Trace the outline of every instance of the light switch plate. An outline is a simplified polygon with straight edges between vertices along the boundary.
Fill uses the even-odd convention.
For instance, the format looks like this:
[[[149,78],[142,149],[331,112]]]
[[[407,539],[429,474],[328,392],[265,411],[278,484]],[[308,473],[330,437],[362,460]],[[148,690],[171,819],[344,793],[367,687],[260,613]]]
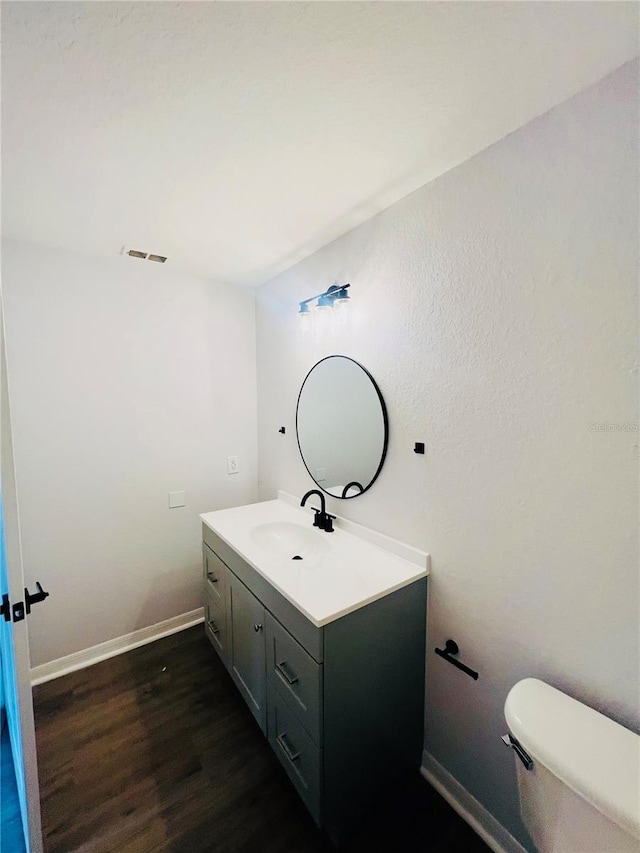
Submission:
[[[169,493],[169,508],[181,507],[186,505],[185,491],[173,491]]]

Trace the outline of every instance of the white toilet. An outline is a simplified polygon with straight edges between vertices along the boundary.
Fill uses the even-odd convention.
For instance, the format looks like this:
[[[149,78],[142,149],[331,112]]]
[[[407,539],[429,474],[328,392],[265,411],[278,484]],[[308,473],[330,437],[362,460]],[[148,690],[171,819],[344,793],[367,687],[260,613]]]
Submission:
[[[529,678],[517,683],[507,695],[504,712],[511,735],[504,736],[514,748],[522,819],[540,853],[640,853],[640,736],[538,679]]]

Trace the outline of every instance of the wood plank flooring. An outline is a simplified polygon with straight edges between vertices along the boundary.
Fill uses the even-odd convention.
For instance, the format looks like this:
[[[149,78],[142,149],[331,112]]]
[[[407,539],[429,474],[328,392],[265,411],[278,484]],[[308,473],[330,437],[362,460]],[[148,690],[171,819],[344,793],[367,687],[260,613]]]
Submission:
[[[45,853],[312,853],[334,849],[316,828],[200,627],[196,627],[34,688],[34,699]],[[418,774],[387,808],[344,846],[348,853],[413,853],[459,853],[485,853],[489,849]]]

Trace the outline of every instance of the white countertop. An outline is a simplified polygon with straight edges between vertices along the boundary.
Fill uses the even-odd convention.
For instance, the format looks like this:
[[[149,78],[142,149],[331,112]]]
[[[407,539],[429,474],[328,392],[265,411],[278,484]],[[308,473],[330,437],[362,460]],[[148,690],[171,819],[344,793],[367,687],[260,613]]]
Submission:
[[[333,533],[325,533],[312,527],[313,515],[310,509],[299,507],[299,500],[279,491],[279,499],[201,514],[202,521],[262,576],[317,627],[321,627],[428,575],[429,554],[404,543],[338,517]],[[251,531],[262,525],[273,524],[300,525],[310,532],[310,558],[292,561],[291,556],[277,555],[256,543]]]

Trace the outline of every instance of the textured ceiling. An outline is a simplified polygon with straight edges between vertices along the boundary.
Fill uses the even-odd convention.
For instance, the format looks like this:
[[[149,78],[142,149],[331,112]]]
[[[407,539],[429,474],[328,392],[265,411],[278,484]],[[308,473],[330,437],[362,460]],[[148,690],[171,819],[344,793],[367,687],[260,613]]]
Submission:
[[[123,245],[168,255],[171,263],[218,280],[246,284],[259,283],[638,55],[638,5],[630,2],[133,2],[2,2],[2,217],[5,236],[105,255],[116,255]]]

